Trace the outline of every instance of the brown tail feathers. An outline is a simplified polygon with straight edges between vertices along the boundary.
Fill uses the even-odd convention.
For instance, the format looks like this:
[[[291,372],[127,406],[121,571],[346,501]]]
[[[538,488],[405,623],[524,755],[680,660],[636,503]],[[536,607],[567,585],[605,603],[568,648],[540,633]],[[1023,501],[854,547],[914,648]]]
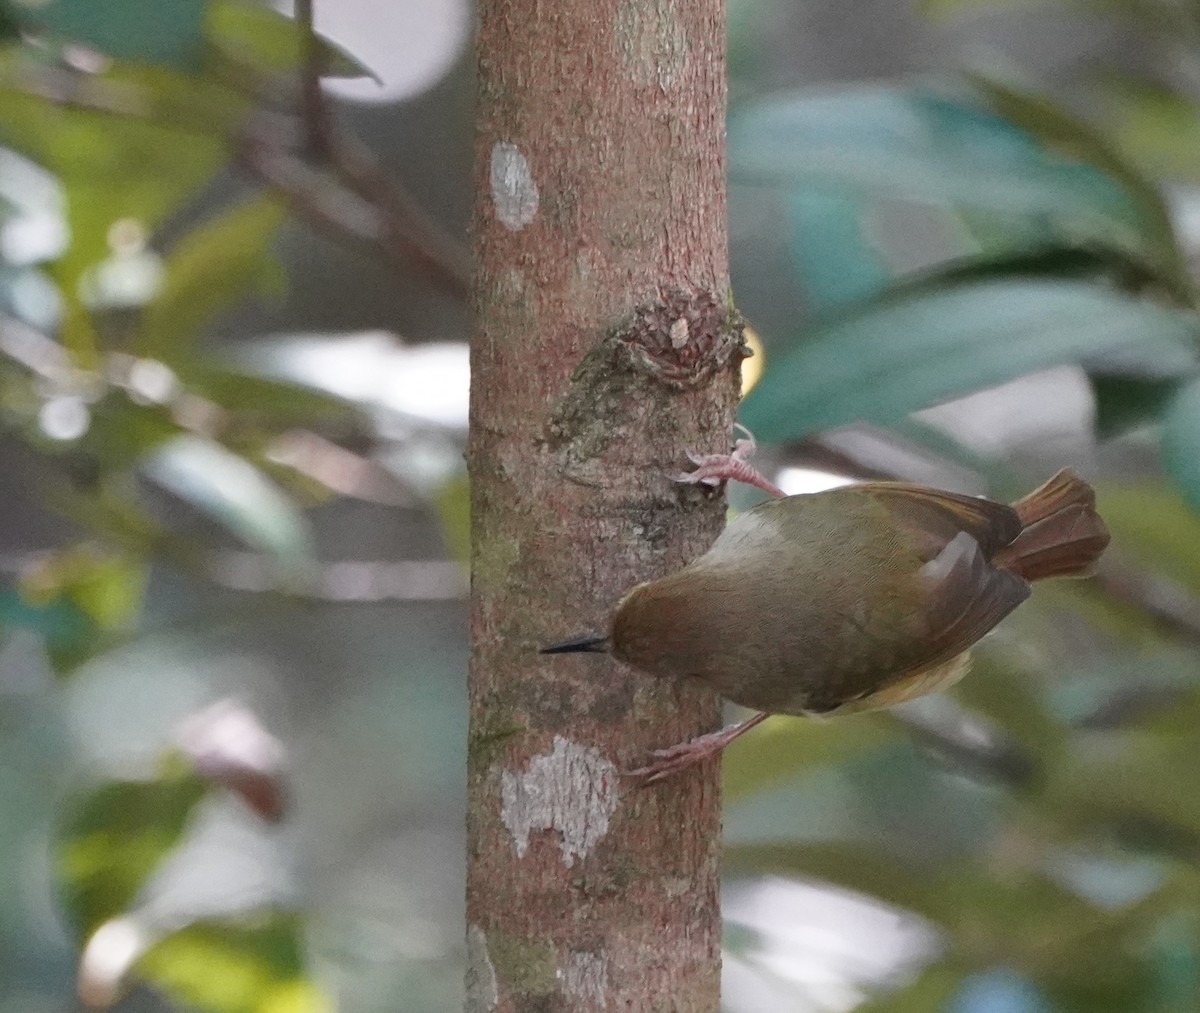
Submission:
[[[1053,577],[1083,577],[1091,574],[1110,537],[1106,525],[1095,510],[1095,495],[1093,489],[1070,469],[1065,469],[1012,505],[1024,526],[1021,534],[992,558],[993,565],[1007,569],[1030,581]]]

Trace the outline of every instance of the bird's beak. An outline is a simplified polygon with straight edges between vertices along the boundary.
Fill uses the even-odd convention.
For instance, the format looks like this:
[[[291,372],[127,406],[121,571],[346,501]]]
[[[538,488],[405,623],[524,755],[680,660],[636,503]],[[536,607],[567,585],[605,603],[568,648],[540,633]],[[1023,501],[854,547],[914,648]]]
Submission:
[[[550,654],[584,652],[593,653],[606,653],[608,637],[599,635],[583,635],[569,640],[539,649],[539,654]]]

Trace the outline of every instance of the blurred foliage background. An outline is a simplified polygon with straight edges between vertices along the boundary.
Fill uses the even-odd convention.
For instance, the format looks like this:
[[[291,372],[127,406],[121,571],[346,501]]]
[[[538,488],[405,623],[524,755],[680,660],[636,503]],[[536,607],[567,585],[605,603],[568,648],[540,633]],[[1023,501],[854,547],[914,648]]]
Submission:
[[[0,21],[0,1013],[103,1008],[248,1013],[448,1011],[462,1006],[462,822],[465,721],[465,227],[470,210],[471,13],[464,0],[332,0],[292,12],[241,0],[2,0]],[[761,372],[741,411],[779,482],[795,492],[861,476],[893,476],[1011,499],[1066,463],[1094,479],[1115,540],[1097,580],[1044,587],[978,649],[974,674],[952,691],[890,712],[821,723],[774,718],[728,755],[725,1003],[729,1013],[862,1010],[965,1013],[1167,1013],[1200,1008],[1200,445],[1200,9],[1174,0],[994,4],[983,0],[731,0],[730,162],[732,255],[737,302],[762,339]]]

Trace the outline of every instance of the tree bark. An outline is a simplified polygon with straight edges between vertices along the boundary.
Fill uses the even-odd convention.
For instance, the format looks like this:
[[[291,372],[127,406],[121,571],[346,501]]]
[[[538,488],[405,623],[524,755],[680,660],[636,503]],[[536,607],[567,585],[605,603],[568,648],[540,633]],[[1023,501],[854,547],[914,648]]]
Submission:
[[[599,655],[540,657],[538,646],[582,632],[605,632],[615,602],[635,584],[678,568],[709,546],[723,523],[723,497],[671,479],[687,467],[685,451],[726,452],[738,390],[743,334],[728,293],[724,148],[724,12],[722,0],[481,0],[475,240],[477,329],[473,346],[470,464],[473,528],[468,830],[468,1009],[472,1011],[708,1011],[719,1007],[720,931],[718,892],[720,821],[719,764],[707,763],[650,788],[634,788],[618,774],[646,760],[649,751],[715,728],[720,702],[707,691],[642,675]]]

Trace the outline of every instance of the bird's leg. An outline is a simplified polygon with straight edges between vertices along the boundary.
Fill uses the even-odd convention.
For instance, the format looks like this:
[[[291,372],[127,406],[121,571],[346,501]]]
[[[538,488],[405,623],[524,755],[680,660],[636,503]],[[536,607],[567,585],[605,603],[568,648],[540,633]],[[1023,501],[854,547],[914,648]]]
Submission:
[[[741,722],[722,729],[652,753],[653,760],[643,767],[622,772],[623,776],[637,779],[643,785],[661,780],[708,758],[715,756],[737,738],[766,719],[769,715],[765,713],[759,713]]]
[[[733,451],[729,454],[716,454],[702,455],[687,451],[687,457],[697,467],[694,471],[677,475],[675,480],[682,483],[716,486],[722,481],[732,479],[758,488],[773,496],[781,498],[786,495],[780,488],[772,483],[748,462],[755,451],[756,443],[750,431],[740,424],[735,424],[735,428],[741,430],[746,436],[735,441]]]

